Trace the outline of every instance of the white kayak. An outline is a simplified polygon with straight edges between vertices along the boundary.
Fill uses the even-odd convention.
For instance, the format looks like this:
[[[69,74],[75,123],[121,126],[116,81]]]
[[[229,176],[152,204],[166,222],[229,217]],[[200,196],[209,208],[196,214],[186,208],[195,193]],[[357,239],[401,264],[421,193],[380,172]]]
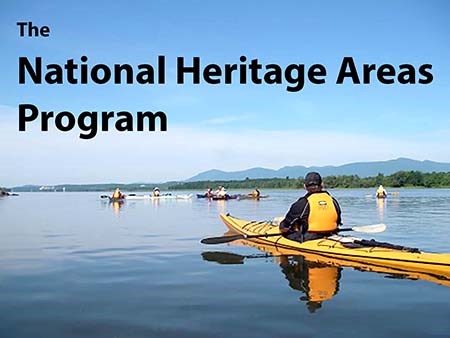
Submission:
[[[172,195],[168,194],[157,196],[149,195],[137,195],[131,194],[133,195],[128,195],[124,198],[127,200],[148,200],[177,199],[181,199],[186,200],[192,198],[192,194]]]

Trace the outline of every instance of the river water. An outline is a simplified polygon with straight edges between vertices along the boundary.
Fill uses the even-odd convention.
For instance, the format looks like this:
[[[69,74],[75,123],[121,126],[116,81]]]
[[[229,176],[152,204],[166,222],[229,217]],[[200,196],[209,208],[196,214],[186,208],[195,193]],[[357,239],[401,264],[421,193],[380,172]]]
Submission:
[[[122,204],[110,204],[100,198],[101,193],[23,193],[19,196],[0,198],[0,338],[33,337],[291,337],[450,337],[450,287],[433,281],[385,272],[368,272],[352,267],[341,267],[312,264],[299,257],[272,257],[255,248],[234,243],[210,246],[199,243],[202,238],[222,235],[227,229],[217,216],[223,211],[248,220],[270,219],[283,214],[303,191],[262,191],[270,198],[259,201],[246,200],[210,201],[204,199],[147,201],[127,201]],[[450,252],[450,189],[402,189],[384,201],[376,201],[371,190],[331,190],[342,206],[344,226],[364,225],[383,222],[388,225],[386,232],[368,237],[437,252]]]

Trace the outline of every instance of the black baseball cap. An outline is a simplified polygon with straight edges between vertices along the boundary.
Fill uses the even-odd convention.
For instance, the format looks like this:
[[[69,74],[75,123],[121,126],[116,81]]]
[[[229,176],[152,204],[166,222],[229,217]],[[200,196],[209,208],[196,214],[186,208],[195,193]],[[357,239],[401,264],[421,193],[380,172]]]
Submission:
[[[320,186],[322,183],[322,179],[319,173],[315,172],[310,172],[306,174],[304,181],[305,186],[309,187],[310,186]]]

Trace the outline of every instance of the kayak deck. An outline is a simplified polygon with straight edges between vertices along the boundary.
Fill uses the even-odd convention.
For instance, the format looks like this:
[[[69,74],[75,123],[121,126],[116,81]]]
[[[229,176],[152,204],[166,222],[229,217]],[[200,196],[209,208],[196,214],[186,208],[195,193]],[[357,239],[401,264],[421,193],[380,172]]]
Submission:
[[[346,247],[345,244],[339,241],[326,238],[308,241],[302,243],[285,238],[281,236],[276,236],[248,239],[252,242],[271,245],[280,248],[299,252],[314,253],[325,256],[344,259],[359,262],[402,269],[409,271],[417,271],[435,274],[446,278],[450,278],[450,254],[444,253],[409,252],[403,250],[393,249],[375,246],[369,246],[350,248]],[[240,234],[249,235],[274,234],[279,232],[279,228],[267,222],[247,221],[236,218],[222,213],[220,216],[222,220],[229,229]],[[355,237],[348,236],[336,236],[338,237],[350,240]]]

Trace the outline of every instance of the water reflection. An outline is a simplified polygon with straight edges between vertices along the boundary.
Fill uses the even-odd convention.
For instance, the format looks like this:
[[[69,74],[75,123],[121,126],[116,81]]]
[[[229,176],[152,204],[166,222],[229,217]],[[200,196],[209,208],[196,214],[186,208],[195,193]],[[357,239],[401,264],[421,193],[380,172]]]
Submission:
[[[232,242],[234,244],[254,247],[265,253],[264,254],[242,255],[226,252],[203,252],[201,257],[205,260],[222,264],[244,264],[246,259],[261,258],[272,261],[280,266],[281,270],[288,282],[290,287],[303,293],[299,300],[306,303],[306,307],[312,313],[321,308],[325,301],[329,300],[338,293],[341,280],[342,272],[344,268],[352,268],[357,271],[382,274],[385,278],[396,279],[423,280],[450,287],[450,279],[446,277],[422,272],[410,272],[399,269],[379,266],[368,263],[363,263],[336,258],[329,257],[311,253],[302,253],[300,256],[298,251],[284,249],[243,240]]]
[[[384,222],[385,212],[386,212],[387,200],[386,198],[376,198],[377,208],[378,214],[378,218],[380,222]]]
[[[122,206],[124,202],[122,201],[113,201],[115,202],[111,202],[110,204],[113,210],[114,214],[118,215]]]
[[[228,201],[224,200],[213,200],[209,198],[205,200],[208,206],[208,208],[212,206],[214,206],[218,213],[225,213],[226,211]]]
[[[99,201],[99,193],[26,193],[17,198],[0,198],[0,289],[1,337],[29,337],[33,331],[50,338],[74,336],[93,337],[113,336],[154,337],[293,337],[297,336],[324,337],[331,331],[342,337],[351,332],[364,332],[369,338],[426,336],[447,337],[449,330],[449,284],[445,287],[446,280],[428,275],[383,269],[379,267],[318,257],[316,262],[341,271],[336,295],[321,301],[321,308],[311,315],[307,308],[307,293],[290,287],[311,287],[311,264],[308,268],[308,279],[301,282],[304,268],[293,253],[272,249],[224,245],[209,248],[198,243],[200,238],[221,235],[225,227],[217,217],[220,212],[229,212],[251,219],[261,220],[284,214],[293,201],[299,197],[299,191],[272,191],[270,199],[263,201],[216,201],[192,200],[126,201],[119,206]],[[389,230],[379,236],[380,240],[425,248],[429,251],[447,252],[450,235],[450,189],[444,190],[406,190],[399,198],[388,197],[384,223],[388,224]],[[339,190],[334,192],[346,213],[345,221],[357,225],[377,223],[377,204],[362,197],[366,191]],[[205,250],[221,250],[242,254],[225,262],[238,265],[223,265],[203,260],[200,255]],[[315,263],[314,257],[305,255],[304,260]],[[282,264],[280,255],[287,259],[289,266]],[[403,278],[429,280],[434,282],[404,280]]]
[[[291,259],[287,256],[281,256],[277,258],[282,271],[288,281],[291,288],[305,294],[298,299],[305,302],[309,311],[313,313],[322,306],[322,302],[331,299],[338,291],[342,268],[317,262],[311,262],[307,260],[302,256],[295,256]]]
[[[247,199],[239,200],[238,202],[245,205],[249,210],[253,210],[255,213],[261,207],[261,203],[265,203],[267,199],[262,199],[250,198],[252,199]]]
[[[295,290],[300,291],[303,295],[299,297],[300,301],[304,302],[308,310],[313,313],[318,309],[322,307],[323,302],[332,298],[338,291],[342,268],[336,266],[325,264],[320,262],[308,261],[304,256],[279,256],[275,258],[275,262],[279,264],[281,270],[288,282],[290,287]],[[249,255],[245,256],[237,254],[225,252],[202,252],[203,260],[215,262],[222,264],[244,264],[245,259],[258,258],[265,258],[272,257],[268,254],[256,255]]]
[[[111,208],[116,216],[122,210],[126,207],[132,207],[141,206],[158,208],[164,205],[169,205],[174,203],[185,204],[193,202],[190,198],[167,198],[164,196],[160,198],[151,198],[133,199],[113,200],[108,197],[108,195],[100,195],[101,201],[104,208]]]
[[[118,201],[114,201],[106,199],[103,199],[101,202],[103,208],[108,208],[112,209],[112,210],[115,215],[119,215],[120,211],[124,204],[124,201],[122,200]]]

